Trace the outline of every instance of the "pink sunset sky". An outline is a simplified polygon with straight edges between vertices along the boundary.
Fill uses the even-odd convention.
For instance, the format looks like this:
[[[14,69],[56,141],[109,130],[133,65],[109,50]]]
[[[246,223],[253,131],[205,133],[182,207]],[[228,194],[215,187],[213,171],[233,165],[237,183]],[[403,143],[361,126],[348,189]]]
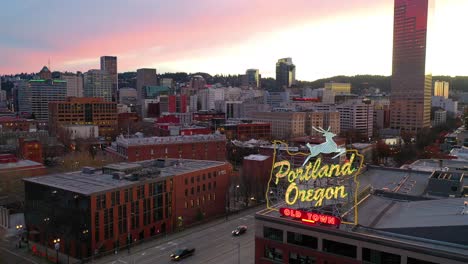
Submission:
[[[3,3],[3,12],[0,20],[0,74],[10,74],[22,72],[37,72],[50,60],[51,70],[68,71],[86,71],[93,68],[99,68],[99,57],[103,55],[118,56],[119,72],[130,71],[146,67],[156,68],[160,73],[177,71],[194,72],[200,71],[212,74],[242,74],[248,68],[258,68],[263,76],[273,77],[276,59],[283,57],[292,57],[297,67],[297,79],[310,80],[337,75],[374,74],[390,75],[391,71],[393,8],[393,0],[287,0],[151,0],[124,1],[120,0],[96,1],[92,0],[74,1],[49,0],[45,1],[26,0]],[[468,0],[438,0],[435,5],[435,18],[432,33],[429,37],[432,74],[455,75],[468,75],[466,64],[468,60],[468,37],[459,28],[468,24],[464,11],[468,10]]]

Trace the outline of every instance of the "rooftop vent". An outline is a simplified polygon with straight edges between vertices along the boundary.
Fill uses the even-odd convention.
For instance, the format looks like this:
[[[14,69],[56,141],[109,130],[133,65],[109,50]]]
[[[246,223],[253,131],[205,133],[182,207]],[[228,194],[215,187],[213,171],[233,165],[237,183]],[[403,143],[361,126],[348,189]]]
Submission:
[[[116,171],[118,172],[113,172],[112,175],[113,179],[120,180],[124,179],[126,174],[124,172]]]
[[[82,173],[85,174],[94,174],[94,173],[96,169],[92,167],[83,167],[82,169]]]

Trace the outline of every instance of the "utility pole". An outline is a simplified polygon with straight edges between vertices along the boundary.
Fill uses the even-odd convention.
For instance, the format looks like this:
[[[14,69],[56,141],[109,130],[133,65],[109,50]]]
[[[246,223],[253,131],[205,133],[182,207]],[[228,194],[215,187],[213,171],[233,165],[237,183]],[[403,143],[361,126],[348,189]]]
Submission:
[[[238,264],[242,263],[240,261],[240,241],[237,242],[238,254]]]

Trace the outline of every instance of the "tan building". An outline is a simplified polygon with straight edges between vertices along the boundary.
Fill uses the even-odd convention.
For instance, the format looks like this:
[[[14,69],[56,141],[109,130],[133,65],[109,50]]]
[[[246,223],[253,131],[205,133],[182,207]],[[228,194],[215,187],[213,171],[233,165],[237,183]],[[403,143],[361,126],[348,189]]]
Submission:
[[[336,111],[332,111],[328,112],[324,112],[324,129],[326,129],[330,128],[330,131],[337,135],[339,135],[341,127],[340,117],[340,113]]]
[[[117,104],[114,102],[108,102],[101,98],[76,98],[70,97],[67,101],[55,102],[49,103],[49,133],[52,135],[57,135],[59,131],[63,126],[70,125],[95,125],[99,127],[98,135],[106,137],[106,140],[112,140],[115,136],[117,132]]]
[[[302,136],[306,135],[307,112],[255,112],[251,114],[252,120],[258,122],[264,122],[271,123],[272,135],[272,139],[285,139]]]
[[[351,84],[349,83],[339,83],[332,82],[328,83],[325,83],[325,89],[333,91],[334,93],[338,95],[341,94],[350,94],[351,92]]]
[[[435,81],[434,86],[434,96],[441,96],[445,98],[446,99],[448,99],[449,93],[449,82],[443,81]]]
[[[306,125],[305,131],[307,135],[316,136],[322,135],[318,131],[314,130],[313,127],[317,128],[321,127],[322,129],[324,126],[324,113],[320,112],[307,112]]]

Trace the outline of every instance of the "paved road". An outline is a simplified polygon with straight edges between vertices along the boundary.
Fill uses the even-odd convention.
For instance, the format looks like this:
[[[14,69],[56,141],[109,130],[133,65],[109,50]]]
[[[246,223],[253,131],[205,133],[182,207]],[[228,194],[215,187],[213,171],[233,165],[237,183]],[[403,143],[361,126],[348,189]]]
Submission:
[[[224,220],[220,220],[200,226],[184,231],[186,234],[176,234],[173,238],[169,238],[161,242],[154,241],[155,243],[139,250],[132,250],[132,254],[128,255],[125,251],[111,258],[103,259],[97,263],[122,264],[146,264],[171,263],[169,256],[172,252],[181,247],[193,247],[197,249],[194,255],[178,262],[181,263],[199,264],[216,263],[237,264],[235,263],[250,264],[254,263],[254,213],[264,208],[258,207],[244,212],[238,215],[231,216],[228,221]],[[232,237],[231,232],[237,225],[248,225],[248,232],[239,237]]]

